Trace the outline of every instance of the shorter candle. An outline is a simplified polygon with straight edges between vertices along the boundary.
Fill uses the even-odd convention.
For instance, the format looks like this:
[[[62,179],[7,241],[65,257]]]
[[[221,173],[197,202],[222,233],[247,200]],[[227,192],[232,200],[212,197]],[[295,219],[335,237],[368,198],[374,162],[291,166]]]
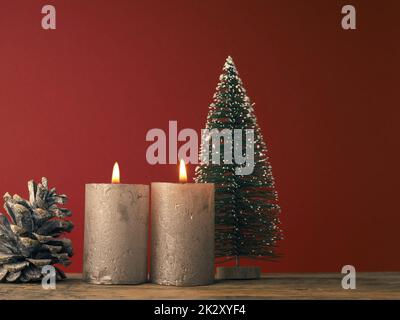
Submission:
[[[86,184],[85,211],[84,267],[84,279],[89,282],[97,284],[133,284],[145,282],[147,278],[147,254],[149,199],[149,189],[148,185],[120,184],[119,167],[115,162],[111,184]]]
[[[185,183],[187,178],[184,162],[180,162],[180,183],[151,183],[152,224],[151,273],[151,281],[163,285],[190,286],[211,284],[214,280],[214,184],[198,183]]]

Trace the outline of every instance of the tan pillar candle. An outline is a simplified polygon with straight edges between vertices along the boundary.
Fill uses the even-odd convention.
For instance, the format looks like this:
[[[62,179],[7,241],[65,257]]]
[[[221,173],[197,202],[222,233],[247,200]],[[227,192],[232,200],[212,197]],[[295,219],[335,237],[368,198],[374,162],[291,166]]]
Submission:
[[[213,283],[214,277],[214,184],[180,183],[151,183],[152,233],[151,238],[151,266],[150,277],[152,282],[164,285],[186,286],[205,285]]]
[[[142,283],[147,280],[147,254],[149,199],[149,187],[145,185],[119,184],[119,171],[115,165],[112,184],[87,184],[85,202],[85,228],[84,251],[84,279],[89,282],[97,284],[133,284]],[[118,177],[115,176],[118,171]]]

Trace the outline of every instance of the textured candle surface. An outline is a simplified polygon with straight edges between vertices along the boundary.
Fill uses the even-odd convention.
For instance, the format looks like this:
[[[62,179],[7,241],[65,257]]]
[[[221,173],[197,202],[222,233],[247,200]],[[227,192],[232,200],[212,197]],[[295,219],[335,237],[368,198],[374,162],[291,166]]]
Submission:
[[[198,184],[152,183],[151,188],[152,224],[151,281],[156,283],[165,285],[188,286],[211,284],[214,280],[214,184]]]
[[[90,282],[98,284],[133,284],[145,282],[147,278],[147,253],[149,198],[149,187],[145,185],[113,184],[86,184],[85,216],[84,268],[84,279]]]

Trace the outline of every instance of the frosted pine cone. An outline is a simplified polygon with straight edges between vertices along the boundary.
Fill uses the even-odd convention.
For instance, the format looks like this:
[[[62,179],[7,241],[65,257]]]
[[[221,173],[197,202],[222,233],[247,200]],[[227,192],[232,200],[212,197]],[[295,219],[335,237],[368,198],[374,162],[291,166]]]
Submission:
[[[9,217],[0,214],[0,282],[28,282],[41,280],[43,276],[41,272],[43,266],[59,264],[68,265],[73,254],[71,240],[60,237],[66,232],[70,232],[73,228],[72,222],[64,219],[72,215],[70,210],[58,206],[65,204],[67,200],[67,196],[57,194],[55,188],[48,190],[47,178],[42,178],[41,183],[37,184],[33,181],[28,181],[29,197],[29,202],[17,195],[11,196],[8,192],[4,196],[4,207]],[[56,267],[57,279],[65,279],[65,274]]]

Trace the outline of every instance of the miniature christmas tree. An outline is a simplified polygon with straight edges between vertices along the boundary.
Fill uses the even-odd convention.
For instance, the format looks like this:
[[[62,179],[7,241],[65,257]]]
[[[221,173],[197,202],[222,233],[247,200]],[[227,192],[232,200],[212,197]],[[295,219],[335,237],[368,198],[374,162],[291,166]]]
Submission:
[[[9,217],[0,214],[0,282],[30,282],[39,281],[43,278],[42,267],[57,264],[68,265],[73,254],[71,240],[60,237],[66,232],[70,232],[73,227],[72,222],[64,219],[71,215],[71,211],[59,206],[66,203],[67,199],[65,195],[57,193],[55,188],[49,189],[47,179],[43,177],[41,183],[37,184],[33,181],[28,181],[29,195],[29,201],[24,199],[17,195],[11,196],[8,192],[4,196],[5,203],[4,207]],[[63,271],[55,267],[56,274],[58,281],[65,278]]]
[[[278,256],[275,251],[277,241],[281,239],[281,233],[278,216],[280,209],[277,203],[277,194],[274,188],[274,181],[267,155],[267,149],[255,116],[253,105],[247,95],[232,58],[228,57],[225,63],[207,118],[206,129],[210,130],[215,129],[221,130],[230,129],[232,133],[228,139],[219,138],[221,160],[220,164],[212,164],[212,151],[216,149],[215,143],[211,142],[202,146],[200,150],[200,158],[204,160],[196,169],[195,181],[201,183],[214,183],[216,189],[215,200],[216,222],[216,256],[220,262],[235,259],[238,268],[242,257],[269,260],[275,260]],[[235,156],[229,164],[224,160],[225,149],[232,145],[232,140],[238,146],[233,135],[235,129],[253,129],[254,139],[254,165],[252,173],[244,175],[237,174],[237,169],[244,165],[237,163]],[[225,277],[236,278],[257,277],[258,270],[256,273],[227,272]],[[240,153],[246,156],[246,137],[243,133]],[[211,137],[203,135],[202,139],[209,141]],[[230,148],[228,152],[235,152]]]

